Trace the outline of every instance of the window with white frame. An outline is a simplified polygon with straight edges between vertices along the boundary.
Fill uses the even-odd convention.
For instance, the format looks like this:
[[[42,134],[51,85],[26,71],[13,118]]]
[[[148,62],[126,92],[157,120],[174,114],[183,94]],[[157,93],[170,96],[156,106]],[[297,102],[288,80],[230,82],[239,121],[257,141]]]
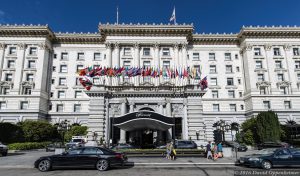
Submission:
[[[236,55],[235,53],[235,59],[238,59],[239,58],[237,53]]]
[[[53,66],[52,69],[54,73],[56,70],[56,66]]]
[[[74,104],[74,112],[80,112],[81,110],[81,104]]]
[[[170,68],[170,61],[163,61],[163,68]]]
[[[264,109],[271,109],[270,101],[263,101],[263,105]]]
[[[215,60],[215,53],[209,53],[209,60]]]
[[[257,74],[257,80],[260,82],[266,80],[264,78],[264,74]]]
[[[15,61],[13,60],[8,60],[7,63],[7,68],[11,69],[15,68]]]
[[[275,68],[277,69],[281,69],[282,67],[282,61],[275,61]]]
[[[65,98],[65,91],[58,91],[58,98]]]
[[[195,79],[200,79],[201,75],[200,65],[195,65],[193,66],[195,70]]]
[[[261,54],[261,48],[254,48],[254,55],[256,56],[260,56]]]
[[[78,72],[84,68],[84,66],[82,65],[77,65],[76,72]]]
[[[83,52],[79,52],[81,53],[77,53],[77,60],[84,60],[84,56],[85,56]]]
[[[240,72],[240,67],[238,65],[236,68],[236,72]]]
[[[60,78],[59,79],[59,85],[62,86],[66,86],[67,84],[67,79],[62,77]]]
[[[53,58],[56,59],[57,58],[57,54],[53,54]]]
[[[285,95],[286,93],[287,95],[287,87],[279,87],[280,91],[280,93]]]
[[[10,91],[10,88],[8,87],[2,87],[2,92],[0,92],[4,95],[8,95]]]
[[[244,105],[240,105],[241,110],[244,110]]]
[[[199,53],[193,53],[193,60],[200,60],[200,58]]]
[[[6,109],[6,102],[4,101],[0,101],[0,110]]]
[[[231,53],[225,53],[225,60],[231,60]]]
[[[280,48],[273,48],[274,56],[280,56],[281,55],[280,50]]]
[[[98,65],[93,65],[93,69],[99,68],[101,66],[97,64]]]
[[[68,53],[64,52],[62,53],[61,54],[61,60],[68,60]]]
[[[37,47],[30,47],[29,50],[29,54],[32,55],[37,55]]]
[[[56,111],[59,112],[63,112],[63,104],[57,104]]]
[[[143,56],[150,56],[150,48],[143,48]]]
[[[30,82],[34,81],[34,74],[29,73],[29,74],[26,75],[26,81],[30,81]]]
[[[36,68],[36,64],[35,60],[28,60],[28,63],[27,68],[31,69],[35,69]]]
[[[291,109],[291,102],[289,101],[284,101],[284,105],[285,109]]]
[[[282,74],[277,74],[278,81],[284,81],[284,75]]]
[[[131,56],[131,48],[126,47],[125,49],[124,47],[124,50],[123,55],[126,56]]]
[[[127,69],[129,69],[131,66],[131,61],[125,61],[127,60],[123,61],[123,67]]]
[[[101,60],[101,53],[94,53],[94,60],[97,61]]]
[[[234,84],[233,78],[227,78],[227,85],[229,86],[233,86]]]
[[[235,91],[233,90],[228,90],[228,97],[231,98],[235,98]]]
[[[215,86],[217,86],[217,78],[210,78],[210,85]]]
[[[54,96],[54,92],[50,92],[50,97],[52,98]]]
[[[236,104],[230,104],[230,111],[232,112],[236,112]]]
[[[60,72],[63,73],[67,73],[68,69],[67,71],[67,65],[60,65]]]
[[[242,97],[243,95],[243,93],[241,92],[239,92],[239,97]]]
[[[233,72],[232,67],[232,65],[226,65],[226,73],[232,73]]]
[[[298,73],[297,76],[297,80],[300,81],[300,73]]]
[[[241,85],[241,80],[242,79],[238,78],[238,84]]]
[[[170,56],[170,49],[168,48],[163,48],[162,51],[162,55],[165,56]]]
[[[217,73],[216,66],[217,65],[210,65],[210,73]]]
[[[20,104],[20,108],[21,110],[25,110],[28,109],[28,101],[21,101]]]
[[[55,79],[51,79],[51,84],[54,84],[55,83]]]
[[[265,95],[266,93],[266,87],[259,87],[259,90],[261,95]]]
[[[213,104],[213,111],[215,112],[219,112],[220,111],[219,106],[219,104]]]
[[[100,84],[100,78],[92,78],[93,84],[98,85]]]
[[[212,93],[212,98],[219,98],[218,93],[218,91],[217,90],[213,90]]]
[[[293,48],[293,55],[295,56],[299,56],[299,48]]]
[[[32,89],[31,87],[24,87],[23,90],[23,94],[27,95],[31,95]]]
[[[12,81],[13,77],[13,74],[9,73],[6,73],[5,76],[5,81]]]
[[[256,61],[256,69],[262,69],[263,68],[262,61]]]
[[[16,55],[17,53],[17,48],[15,47],[9,47],[9,54],[12,55]]]
[[[151,67],[151,62],[149,61],[143,61],[143,67],[146,69]],[[143,81],[146,82],[150,82],[151,78],[150,76],[143,76]]]
[[[82,98],[82,91],[75,91],[75,98]]]
[[[296,69],[300,69],[300,61],[295,61],[295,67]]]

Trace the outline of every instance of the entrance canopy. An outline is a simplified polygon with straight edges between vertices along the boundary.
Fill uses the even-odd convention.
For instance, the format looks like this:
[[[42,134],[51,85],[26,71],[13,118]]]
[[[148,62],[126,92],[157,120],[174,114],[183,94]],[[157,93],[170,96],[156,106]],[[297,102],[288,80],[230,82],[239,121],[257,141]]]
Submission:
[[[174,124],[175,123],[174,118],[169,117],[156,113],[152,111],[138,111],[140,112],[135,112],[126,114],[123,116],[114,118],[113,123],[113,125],[118,127],[126,131],[132,131],[136,130],[145,129],[159,130],[164,131],[170,129]]]

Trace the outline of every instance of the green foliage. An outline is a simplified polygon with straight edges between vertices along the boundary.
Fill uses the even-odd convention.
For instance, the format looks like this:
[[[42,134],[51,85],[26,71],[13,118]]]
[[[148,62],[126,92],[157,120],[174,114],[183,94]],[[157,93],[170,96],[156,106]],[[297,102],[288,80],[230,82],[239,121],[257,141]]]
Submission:
[[[259,138],[259,142],[264,142],[271,141],[275,142],[280,140],[281,132],[280,124],[279,123],[277,114],[272,111],[267,111],[269,112],[262,112],[258,114],[256,122],[257,130],[257,134]]]
[[[9,150],[24,150],[39,149],[45,148],[47,145],[51,143],[52,142],[27,142],[23,143],[13,143],[8,145]]]
[[[243,139],[243,143],[245,143],[247,145],[254,145],[255,144],[254,137],[252,136],[254,136],[252,131],[249,129],[244,133]]]
[[[42,120],[35,121],[29,120],[25,120],[27,121],[22,122],[19,124],[23,131],[24,135],[25,141],[30,142],[38,142],[51,140],[55,135],[56,133],[56,128],[49,123],[49,122]]]
[[[23,133],[21,127],[17,125],[10,123],[0,123],[0,141],[4,143],[7,143],[18,142],[23,140]]]
[[[65,137],[65,141],[70,141],[72,138],[72,136],[85,136],[87,133],[87,127],[85,126],[72,126],[70,130],[66,132]]]
[[[242,122],[241,129],[244,131],[251,130],[251,131],[255,130],[256,126],[256,119],[257,118],[253,117],[249,119],[247,119],[243,124]]]

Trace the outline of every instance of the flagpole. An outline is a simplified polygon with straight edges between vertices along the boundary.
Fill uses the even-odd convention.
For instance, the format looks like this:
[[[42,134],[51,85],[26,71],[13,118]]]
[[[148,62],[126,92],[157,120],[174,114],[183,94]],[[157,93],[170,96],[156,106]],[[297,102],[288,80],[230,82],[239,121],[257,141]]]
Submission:
[[[118,5],[117,8],[117,25],[119,22],[119,18]]]
[[[176,25],[176,14],[175,7],[174,5],[174,10],[175,16],[174,21],[174,25]]]

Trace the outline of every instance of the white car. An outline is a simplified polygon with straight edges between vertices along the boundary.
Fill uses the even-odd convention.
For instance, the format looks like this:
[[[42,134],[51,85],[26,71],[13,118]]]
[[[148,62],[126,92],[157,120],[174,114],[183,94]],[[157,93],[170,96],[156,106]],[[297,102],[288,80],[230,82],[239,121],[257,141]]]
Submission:
[[[0,142],[0,152],[2,155],[3,156],[7,156],[8,151],[8,147]]]

